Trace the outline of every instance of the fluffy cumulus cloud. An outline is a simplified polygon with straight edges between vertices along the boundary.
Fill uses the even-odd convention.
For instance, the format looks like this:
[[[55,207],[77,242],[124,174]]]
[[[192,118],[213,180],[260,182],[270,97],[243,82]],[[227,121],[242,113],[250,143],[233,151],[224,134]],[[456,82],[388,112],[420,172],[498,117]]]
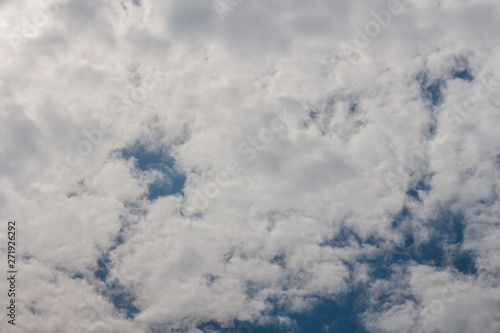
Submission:
[[[7,271],[7,222],[16,220],[16,325],[7,322],[9,280],[1,278],[2,332],[141,333],[186,332],[465,332],[495,333],[500,331],[500,219],[500,57],[499,38],[500,6],[496,0],[287,1],[219,0],[6,0],[0,2],[0,204],[3,271]]]

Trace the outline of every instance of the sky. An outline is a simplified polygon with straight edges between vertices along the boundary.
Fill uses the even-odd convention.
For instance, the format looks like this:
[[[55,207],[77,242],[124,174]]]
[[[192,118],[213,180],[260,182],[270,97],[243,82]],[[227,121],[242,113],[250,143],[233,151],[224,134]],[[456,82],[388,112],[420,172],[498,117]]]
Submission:
[[[357,333],[500,333],[500,71],[500,3],[495,0],[332,0],[39,0],[0,0],[0,251],[2,271],[7,272],[8,221],[16,221],[16,325],[8,323],[9,280],[0,277],[1,333],[211,333],[215,332],[276,333],[352,332]]]

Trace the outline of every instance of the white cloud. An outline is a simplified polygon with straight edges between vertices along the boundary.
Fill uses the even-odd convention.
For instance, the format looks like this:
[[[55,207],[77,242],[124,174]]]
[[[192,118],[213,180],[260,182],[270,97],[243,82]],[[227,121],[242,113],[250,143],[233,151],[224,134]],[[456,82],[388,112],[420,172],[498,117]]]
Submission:
[[[497,38],[499,7],[494,1],[401,1],[401,9],[366,48],[359,49],[360,60],[348,59],[339,44],[354,43],[354,29],[375,20],[371,12],[389,8],[385,0],[367,3],[312,1],[244,1],[221,21],[211,1],[93,1],[70,0],[15,51],[7,34],[21,34],[23,20],[40,11],[39,5],[26,1],[0,3],[1,106],[0,121],[0,205],[4,219],[15,218],[19,225],[19,327],[25,332],[111,332],[158,332],[177,328],[196,333],[198,324],[213,320],[229,326],[235,319],[256,322],[269,320],[270,298],[278,299],[292,312],[313,308],[315,296],[334,299],[356,284],[364,284],[376,295],[406,296],[402,301],[368,308],[361,317],[373,332],[410,332],[424,325],[423,311],[454,281],[466,281],[468,287],[426,326],[441,332],[497,332],[500,324],[494,306],[500,300],[495,282],[500,264],[498,242],[498,86],[498,58]],[[366,260],[377,258],[402,245],[407,227],[418,247],[439,231],[436,218],[443,207],[464,218],[463,242],[443,246],[450,251],[472,251],[477,273],[467,277],[452,267],[452,254],[443,255],[447,267],[431,267],[431,262],[398,261],[395,277],[375,279]],[[121,158],[119,151],[136,143],[167,150],[187,178],[182,195],[147,200],[148,187],[159,173],[138,170],[132,161]],[[231,161],[238,161],[242,172],[230,178],[206,206],[187,209],[208,184],[215,182]],[[119,312],[105,295],[115,278],[134,299],[139,312],[132,320]],[[67,166],[68,149],[78,150],[98,128],[102,134],[77,166],[68,166],[60,177],[54,174],[54,162]],[[262,145],[274,116],[285,110],[294,118]],[[431,107],[423,86],[442,79],[442,104]],[[451,77],[458,58],[466,60],[467,71],[475,77],[471,82]],[[324,244],[350,229],[360,238],[332,248]],[[109,253],[107,284],[94,276],[99,258]],[[427,175],[429,190],[419,190],[419,202],[404,193]],[[405,205],[410,213],[404,228],[394,228],[391,223]],[[470,98],[489,81],[489,95],[476,101]],[[407,167],[416,151],[425,153],[423,163]],[[104,120],[115,125],[115,130],[105,134],[101,127]],[[386,178],[394,173],[402,186],[391,187]],[[1,329],[13,329],[2,319]],[[249,153],[253,136],[259,140]],[[424,72],[428,83],[418,84]],[[0,239],[6,240],[5,230],[0,230]],[[463,113],[456,113],[457,107],[465,106]]]

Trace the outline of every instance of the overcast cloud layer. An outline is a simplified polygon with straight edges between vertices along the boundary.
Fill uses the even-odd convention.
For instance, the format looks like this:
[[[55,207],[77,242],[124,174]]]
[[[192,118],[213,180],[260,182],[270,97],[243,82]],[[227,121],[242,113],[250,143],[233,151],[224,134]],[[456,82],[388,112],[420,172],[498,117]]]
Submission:
[[[4,313],[0,318],[1,332],[140,333],[187,332],[406,332],[500,333],[500,36],[500,3],[496,0],[327,1],[323,0],[73,0],[45,1],[5,0],[0,1],[0,161],[1,261],[6,262],[7,220],[17,220],[18,293],[16,326],[9,325]],[[4,296],[9,282],[1,278],[0,293]]]

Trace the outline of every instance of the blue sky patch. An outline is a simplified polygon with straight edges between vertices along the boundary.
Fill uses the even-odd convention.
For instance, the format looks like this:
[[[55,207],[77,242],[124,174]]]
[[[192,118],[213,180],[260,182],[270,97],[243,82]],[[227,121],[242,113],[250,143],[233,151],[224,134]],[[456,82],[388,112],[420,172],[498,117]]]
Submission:
[[[116,280],[106,285],[105,295],[112,303],[117,310],[125,314],[127,318],[132,319],[141,311],[134,305],[135,297],[131,294]]]
[[[455,71],[452,74],[454,79],[459,79],[467,81],[472,81],[474,78],[470,72],[466,69],[465,70]]]
[[[429,192],[431,188],[429,184],[432,177],[432,175],[429,175],[419,180],[417,184],[409,188],[407,192],[406,191],[407,196],[418,201],[422,201],[420,197],[419,192]]]
[[[94,274],[95,278],[105,283],[106,287],[103,294],[114,306],[118,311],[124,313],[127,318],[131,319],[141,311],[134,305],[135,297],[131,294],[120,284],[118,280],[109,281],[110,266],[111,264],[110,253],[120,245],[124,243],[123,235],[123,226],[122,228],[114,239],[114,243],[97,261],[97,268]]]
[[[183,190],[186,179],[186,175],[178,170],[175,159],[169,154],[167,149],[151,149],[140,143],[136,143],[134,146],[121,150],[122,157],[127,160],[134,158],[136,166],[140,171],[149,171],[154,170],[159,171],[162,175],[161,179],[149,185],[148,192],[148,200],[154,200],[160,197],[179,194],[183,195]]]
[[[422,72],[417,75],[417,80],[420,85],[422,96],[424,99],[431,103],[432,107],[441,105],[444,100],[443,98],[442,89],[446,86],[446,82],[441,79],[429,80],[427,73]]]
[[[118,280],[110,281],[108,280],[109,270],[109,266],[111,262],[109,258],[109,254],[106,254],[97,260],[98,268],[94,273],[94,276],[98,279],[107,284],[103,294],[114,306],[117,310],[124,313],[127,318],[132,318],[141,311],[134,305],[135,299],[130,293],[126,291],[124,287],[120,284]]]
[[[460,79],[466,81],[470,81],[474,80],[474,77],[471,72],[470,69],[469,63],[466,57],[462,56],[460,56],[455,59],[456,63],[455,67],[452,70],[452,78],[456,79]]]

